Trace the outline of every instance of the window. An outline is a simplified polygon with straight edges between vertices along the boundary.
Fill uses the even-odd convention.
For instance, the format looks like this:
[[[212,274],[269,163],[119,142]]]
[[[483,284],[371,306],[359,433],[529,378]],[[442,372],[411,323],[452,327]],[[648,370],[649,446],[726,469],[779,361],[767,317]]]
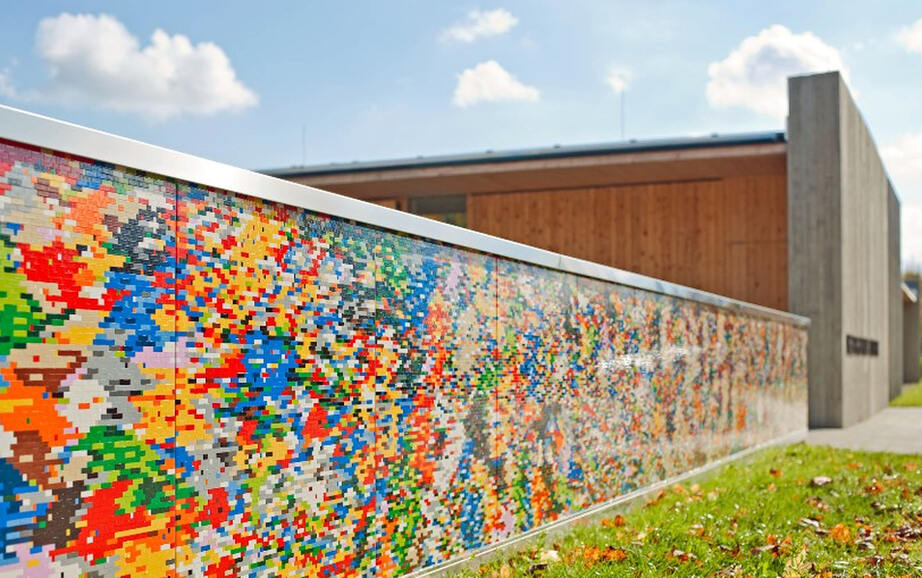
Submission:
[[[466,195],[446,195],[409,198],[409,212],[418,215],[435,220],[459,226],[465,227],[467,223]]]

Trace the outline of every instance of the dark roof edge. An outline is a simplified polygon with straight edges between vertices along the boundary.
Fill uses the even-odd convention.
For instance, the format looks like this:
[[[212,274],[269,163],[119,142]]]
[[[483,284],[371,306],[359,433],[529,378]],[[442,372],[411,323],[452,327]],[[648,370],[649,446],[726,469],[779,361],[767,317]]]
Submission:
[[[584,145],[572,145],[524,149],[478,153],[456,154],[362,162],[338,163],[262,170],[258,172],[277,177],[315,176],[344,173],[409,169],[439,166],[450,166],[588,156],[608,154],[631,153],[778,143],[786,142],[786,134],[781,131],[772,131],[698,137],[640,140]]]

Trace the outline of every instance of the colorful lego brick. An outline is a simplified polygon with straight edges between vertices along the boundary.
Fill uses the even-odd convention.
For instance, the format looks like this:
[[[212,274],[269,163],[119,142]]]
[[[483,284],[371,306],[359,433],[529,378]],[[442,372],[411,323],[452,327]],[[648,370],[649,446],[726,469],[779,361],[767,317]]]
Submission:
[[[128,576],[391,576],[431,566],[597,505],[642,486],[804,427],[806,416],[806,332],[798,327],[504,259],[219,190],[11,143],[0,143],[0,528],[0,575]]]
[[[174,445],[175,267],[175,186],[169,181],[101,163],[0,143],[0,308],[0,482],[3,486],[3,514],[0,518],[0,565],[14,565],[23,575],[168,575],[174,570],[172,521],[175,503]]]

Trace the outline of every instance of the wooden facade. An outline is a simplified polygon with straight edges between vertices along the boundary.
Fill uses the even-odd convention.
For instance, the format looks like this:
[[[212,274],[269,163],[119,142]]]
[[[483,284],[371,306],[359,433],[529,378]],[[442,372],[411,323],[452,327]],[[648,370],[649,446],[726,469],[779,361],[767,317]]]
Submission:
[[[786,179],[784,175],[759,175],[704,181],[604,187],[519,193],[470,195],[468,199],[468,226],[475,230],[592,261],[783,310],[787,309],[787,218]]]
[[[293,180],[406,211],[412,198],[443,195],[466,195],[468,228],[504,238],[777,309],[788,309],[788,277],[786,151],[784,142],[768,144],[508,162],[338,172],[331,174],[303,174],[287,176]]]

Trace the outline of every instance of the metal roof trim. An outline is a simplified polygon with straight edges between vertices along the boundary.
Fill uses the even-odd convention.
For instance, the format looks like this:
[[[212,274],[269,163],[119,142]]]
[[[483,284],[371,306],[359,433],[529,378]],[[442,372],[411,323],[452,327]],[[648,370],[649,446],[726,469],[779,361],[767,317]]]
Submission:
[[[746,133],[727,135],[714,135],[703,137],[688,137],[672,139],[657,139],[586,145],[573,145],[477,153],[469,153],[346,163],[336,163],[261,170],[263,174],[284,178],[395,170],[403,170],[432,167],[457,166],[490,163],[497,163],[564,158],[677,150],[785,143],[787,138],[784,132],[768,132]]]

